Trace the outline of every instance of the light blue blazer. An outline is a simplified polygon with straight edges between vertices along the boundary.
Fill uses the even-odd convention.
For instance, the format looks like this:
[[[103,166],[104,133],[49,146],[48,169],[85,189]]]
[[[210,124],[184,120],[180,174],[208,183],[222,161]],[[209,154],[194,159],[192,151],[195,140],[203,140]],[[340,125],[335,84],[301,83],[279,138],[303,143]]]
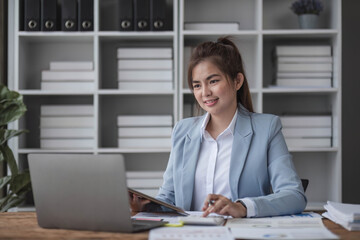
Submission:
[[[234,201],[241,198],[250,198],[255,202],[256,217],[271,216],[298,213],[304,211],[307,201],[300,180],[296,172],[282,133],[282,128],[279,117],[269,114],[250,113],[240,104],[234,132],[234,137],[231,156],[229,180],[231,192],[231,200]],[[172,136],[172,148],[167,168],[164,174],[164,181],[157,198],[186,210],[190,210],[193,196],[194,178],[202,140],[200,130],[201,125],[204,120],[205,116],[184,119],[178,122],[174,128]]]

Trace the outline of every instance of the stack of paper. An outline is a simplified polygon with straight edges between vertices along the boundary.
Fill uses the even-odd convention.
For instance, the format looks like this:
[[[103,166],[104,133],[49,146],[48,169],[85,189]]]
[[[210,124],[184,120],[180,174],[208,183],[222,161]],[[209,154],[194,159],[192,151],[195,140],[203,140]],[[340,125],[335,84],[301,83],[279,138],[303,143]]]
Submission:
[[[172,119],[172,115],[122,115],[117,117],[118,133],[118,144],[119,148],[170,148],[171,146]]]
[[[331,116],[282,116],[280,117],[283,128],[282,132],[285,138],[287,145],[294,148],[299,147],[331,147],[332,131],[332,120]]]
[[[93,68],[93,62],[89,61],[81,62],[83,61],[64,61],[60,62],[50,62],[50,70],[42,71],[41,82],[41,90],[55,90],[66,91],[75,89],[79,91],[91,91],[95,89],[95,74]]]
[[[276,76],[276,86],[285,87],[331,87],[331,81],[333,66],[332,68],[333,60],[331,53],[331,46],[324,45],[326,46],[276,46],[275,55],[277,69]]]
[[[127,186],[135,190],[143,193],[148,195],[152,197],[155,197],[158,193],[159,189],[162,185],[163,181],[163,176],[164,172],[162,171],[128,171],[127,173],[126,171],[127,182]]]
[[[118,79],[119,89],[127,89],[136,90],[140,89],[145,90],[172,90],[173,74],[173,57],[171,48],[117,48],[118,66]]]
[[[40,111],[41,111],[40,122],[40,147],[46,149],[86,149],[93,148],[95,143],[94,136],[95,135],[94,128],[94,110],[92,105],[42,105]]]
[[[341,225],[345,228],[350,231],[360,231],[360,204],[347,204],[328,201],[326,205],[324,205],[324,208],[328,211],[323,214],[323,216],[331,220],[336,223]]]

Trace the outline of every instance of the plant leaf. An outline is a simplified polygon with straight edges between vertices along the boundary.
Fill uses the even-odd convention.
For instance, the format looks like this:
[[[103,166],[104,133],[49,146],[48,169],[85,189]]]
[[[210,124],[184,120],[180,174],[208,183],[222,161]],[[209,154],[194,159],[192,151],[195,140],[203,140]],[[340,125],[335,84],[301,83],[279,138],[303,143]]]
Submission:
[[[17,136],[23,133],[28,132],[27,130],[12,130],[4,129],[0,129],[0,145],[4,145],[7,141],[13,137]]]
[[[4,176],[6,177],[2,177],[0,180],[0,189],[1,189],[5,186],[11,181],[12,177],[13,176]]]
[[[14,121],[20,118],[26,111],[27,110],[25,105],[23,101],[22,95],[17,92],[13,91],[10,91],[5,85],[1,84],[0,85],[0,126],[2,126],[6,125],[10,122]]]
[[[0,144],[0,151],[2,152],[4,159],[7,163],[11,171],[12,176],[13,175],[17,175],[18,173],[18,169],[17,164],[11,149],[7,146],[1,146]]]
[[[30,188],[29,187],[30,184],[31,186],[30,173],[28,171],[15,175],[12,182],[10,185],[10,189],[12,193],[16,193],[17,194],[21,192],[22,190]]]
[[[1,208],[1,212],[5,212],[10,208],[15,207],[22,203],[26,198],[26,193],[28,192],[25,192],[18,196],[14,194],[9,198],[5,206]]]

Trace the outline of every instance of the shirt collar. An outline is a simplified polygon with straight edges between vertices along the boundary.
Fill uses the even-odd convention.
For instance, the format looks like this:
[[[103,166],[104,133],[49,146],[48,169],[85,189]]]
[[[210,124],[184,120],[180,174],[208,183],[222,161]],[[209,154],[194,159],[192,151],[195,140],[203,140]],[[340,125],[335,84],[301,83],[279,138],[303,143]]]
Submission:
[[[236,109],[235,113],[232,119],[232,120],[228,126],[219,136],[223,134],[224,132],[229,131],[233,135],[235,127],[235,125],[237,117],[238,109]],[[204,137],[205,135],[205,130],[208,123],[210,119],[210,114],[207,112],[204,119],[200,129],[201,138],[201,142]]]

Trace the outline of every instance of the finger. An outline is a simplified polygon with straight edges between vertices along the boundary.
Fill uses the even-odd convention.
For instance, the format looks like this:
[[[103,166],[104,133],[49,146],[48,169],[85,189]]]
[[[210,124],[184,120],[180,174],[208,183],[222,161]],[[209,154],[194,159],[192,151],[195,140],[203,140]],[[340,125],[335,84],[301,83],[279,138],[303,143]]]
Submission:
[[[214,205],[212,204],[215,203],[216,200],[218,200],[220,195],[214,194],[208,194],[204,202],[202,209],[203,211],[207,210],[210,205]]]
[[[210,206],[206,211],[205,210],[202,216],[202,217],[206,217],[212,212],[213,208],[213,206]]]
[[[230,210],[231,206],[229,205],[227,205],[223,207],[219,212],[220,215],[230,215]]]

